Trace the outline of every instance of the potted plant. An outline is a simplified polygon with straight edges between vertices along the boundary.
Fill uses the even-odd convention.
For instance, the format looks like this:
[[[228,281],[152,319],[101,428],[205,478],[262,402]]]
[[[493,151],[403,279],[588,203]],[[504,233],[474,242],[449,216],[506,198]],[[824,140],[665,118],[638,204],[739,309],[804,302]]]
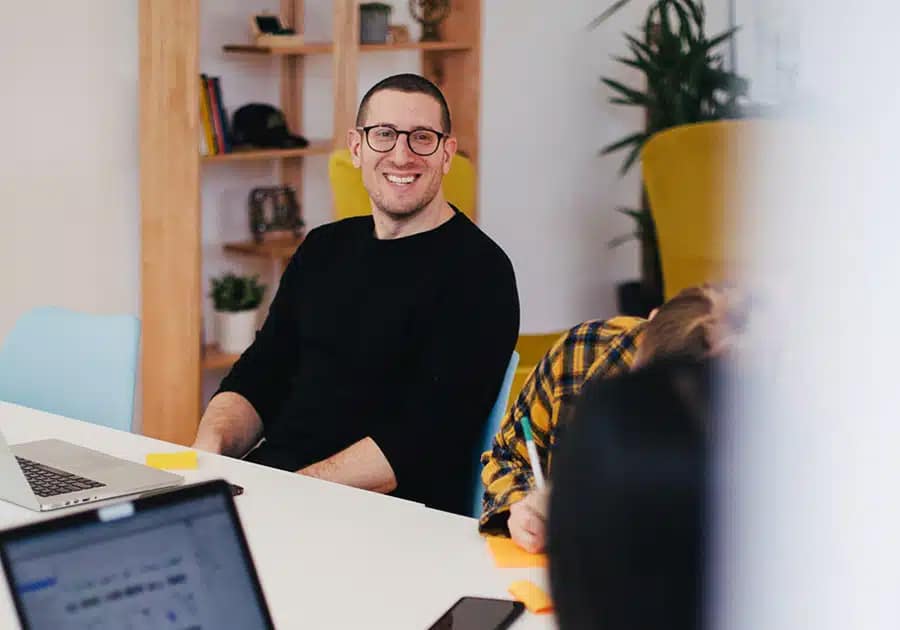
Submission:
[[[258,283],[258,275],[250,276],[241,276],[231,273],[226,273],[220,277],[211,279],[211,291],[215,312],[215,329],[220,349],[226,354],[240,354],[253,342],[257,328],[260,307],[266,286]]]
[[[613,59],[641,72],[645,86],[631,87],[606,76],[601,81],[615,93],[609,99],[612,104],[644,108],[645,127],[601,149],[602,155],[629,149],[619,172],[626,173],[636,161],[645,142],[654,134],[675,126],[698,122],[740,117],[739,99],[748,93],[747,80],[725,69],[723,57],[717,50],[732,38],[738,28],[733,28],[713,37],[707,37],[705,30],[705,9],[702,0],[654,0],[650,6],[638,37],[626,34],[630,56]],[[618,208],[634,220],[635,227],[632,233],[612,240],[609,246],[615,246],[636,237],[641,243],[642,272],[639,305],[621,303],[628,293],[629,283],[620,287],[620,308],[623,312],[639,310],[643,315],[662,301],[662,277],[655,227],[646,195],[642,195],[642,205],[639,209]],[[594,29],[631,1],[618,0],[589,24]]]

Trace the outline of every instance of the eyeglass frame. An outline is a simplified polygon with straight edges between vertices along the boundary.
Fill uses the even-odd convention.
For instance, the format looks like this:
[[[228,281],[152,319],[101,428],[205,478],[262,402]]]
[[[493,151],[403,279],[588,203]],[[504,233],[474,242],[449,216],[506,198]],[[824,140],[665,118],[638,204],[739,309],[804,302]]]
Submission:
[[[361,132],[369,148],[378,153],[388,153],[394,149],[399,141],[401,135],[406,135],[406,140],[407,146],[412,153],[421,157],[428,157],[435,154],[441,145],[441,142],[451,136],[449,134],[426,127],[420,127],[410,130],[401,130],[389,124],[382,123],[361,127],[356,127],[356,130]],[[412,146],[410,142],[410,134],[419,131],[426,131],[437,134],[438,140],[433,151],[427,154],[423,154],[416,151]],[[384,127],[392,129],[396,132],[397,136],[393,144],[389,149],[383,150],[375,149],[372,145],[368,136],[371,129],[379,128]]]

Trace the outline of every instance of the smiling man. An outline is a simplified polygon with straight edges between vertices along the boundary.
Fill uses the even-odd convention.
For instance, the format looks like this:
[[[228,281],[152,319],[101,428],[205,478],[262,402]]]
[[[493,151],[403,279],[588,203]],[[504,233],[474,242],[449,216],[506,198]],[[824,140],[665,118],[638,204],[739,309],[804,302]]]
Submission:
[[[456,150],[449,109],[438,87],[416,74],[392,75],[371,88],[361,102],[355,127],[348,131],[348,145],[370,197],[372,215],[348,219],[312,230],[288,264],[266,320],[253,343],[228,374],[203,414],[194,447],[373,491],[392,493],[440,509],[465,513],[470,502],[475,447],[496,395],[518,334],[519,306],[513,268],[502,250],[444,198],[440,185]]]

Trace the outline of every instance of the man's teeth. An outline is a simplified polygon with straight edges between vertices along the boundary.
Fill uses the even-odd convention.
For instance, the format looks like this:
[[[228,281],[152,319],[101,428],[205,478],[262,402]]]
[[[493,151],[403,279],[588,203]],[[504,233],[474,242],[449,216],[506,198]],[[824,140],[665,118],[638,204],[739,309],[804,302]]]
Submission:
[[[409,176],[401,177],[393,175],[386,175],[386,177],[391,183],[400,184],[410,184],[415,180],[415,176]]]

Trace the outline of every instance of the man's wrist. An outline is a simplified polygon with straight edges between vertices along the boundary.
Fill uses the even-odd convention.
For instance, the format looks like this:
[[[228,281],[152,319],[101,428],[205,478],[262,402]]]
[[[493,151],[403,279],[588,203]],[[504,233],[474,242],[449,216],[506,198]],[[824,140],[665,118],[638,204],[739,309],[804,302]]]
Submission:
[[[216,454],[221,454],[223,451],[223,442],[220,436],[215,436],[205,435],[203,436],[197,436],[191,448],[195,450],[199,450]]]

